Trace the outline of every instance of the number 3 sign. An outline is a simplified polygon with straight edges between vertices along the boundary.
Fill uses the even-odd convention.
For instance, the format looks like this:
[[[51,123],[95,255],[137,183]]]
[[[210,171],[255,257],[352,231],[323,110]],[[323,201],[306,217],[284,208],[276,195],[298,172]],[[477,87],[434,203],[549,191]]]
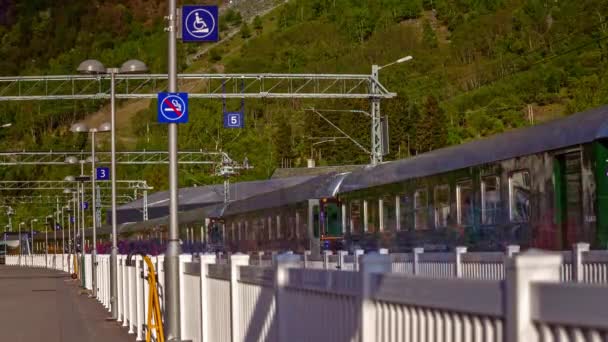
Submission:
[[[109,180],[110,176],[109,168],[107,167],[100,167],[96,168],[96,179],[99,180]]]

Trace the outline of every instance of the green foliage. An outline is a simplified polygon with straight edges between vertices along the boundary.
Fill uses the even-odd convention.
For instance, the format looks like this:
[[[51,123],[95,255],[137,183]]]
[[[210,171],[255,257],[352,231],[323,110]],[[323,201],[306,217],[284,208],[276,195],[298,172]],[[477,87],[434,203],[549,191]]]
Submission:
[[[430,23],[426,18],[424,21],[423,19],[423,41],[426,47],[430,48],[434,48],[438,47],[438,43],[436,34],[433,28]]]
[[[257,34],[261,34],[263,30],[263,23],[260,17],[258,16],[256,16],[253,21],[252,24],[255,31],[256,29]]]
[[[608,2],[601,0],[572,1],[522,0],[293,0],[283,4],[266,16],[246,24],[239,12],[229,9],[220,18],[221,30],[240,29],[240,38],[209,50],[208,56],[195,64],[198,68],[184,71],[244,73],[270,72],[299,73],[369,73],[372,64],[384,65],[406,55],[415,56],[413,61],[381,70],[380,81],[388,89],[397,93],[397,97],[381,103],[382,116],[388,116],[390,127],[390,159],[400,158],[528,125],[527,109],[534,108],[537,122],[608,103]],[[145,60],[153,73],[166,73],[166,43],[161,0],[111,0],[92,5],[79,1],[58,4],[48,1],[23,1],[7,10],[15,21],[11,23],[0,14],[0,72],[7,75],[26,74],[72,74],[79,62],[87,58],[97,58],[109,66],[115,66],[130,58]],[[255,168],[238,177],[243,180],[268,177],[285,158],[291,160],[293,166],[303,166],[312,153],[320,164],[344,164],[367,163],[370,157],[339,132],[306,108],[369,110],[369,101],[362,100],[246,100],[245,130],[229,130],[222,128],[222,102],[191,100],[191,124],[180,126],[179,146],[183,150],[224,150],[237,160],[247,157]],[[71,135],[67,127],[106,104],[102,101],[64,102],[0,103],[0,122],[14,122],[12,129],[0,130],[0,147],[4,150],[65,150],[88,149],[87,137]],[[130,149],[165,150],[167,138],[166,126],[156,125],[156,104],[153,100],[128,123],[134,131]],[[325,116],[365,147],[370,145],[370,124],[368,116],[356,113],[328,112]],[[121,178],[146,178],[156,190],[167,188],[166,166],[150,165],[145,167],[119,168]],[[5,179],[59,179],[66,175],[56,168],[9,168],[0,172]],[[180,173],[180,185],[204,184],[221,181],[209,169],[183,168]],[[179,44],[180,62],[201,46]],[[227,110],[239,110],[240,100],[227,100]],[[322,144],[315,137],[340,137]],[[136,4],[144,2],[146,10]]]
[[[250,38],[252,34],[248,24],[245,22],[243,22],[240,29],[240,34],[241,38],[246,39]]]

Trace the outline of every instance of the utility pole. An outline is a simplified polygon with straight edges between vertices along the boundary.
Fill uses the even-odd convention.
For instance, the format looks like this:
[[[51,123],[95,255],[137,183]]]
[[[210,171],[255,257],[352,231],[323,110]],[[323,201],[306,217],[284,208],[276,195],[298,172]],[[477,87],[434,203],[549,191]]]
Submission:
[[[180,303],[179,262],[179,257],[181,253],[181,248],[179,242],[178,219],[178,179],[177,148],[178,128],[176,123],[168,123],[168,132],[169,170],[169,190],[170,194],[169,211],[169,227],[167,244],[167,248],[165,254],[165,331],[167,341],[181,341]],[[176,0],[168,0],[168,26],[166,29],[168,33],[168,92],[173,93],[177,92],[177,64],[176,35],[178,30],[176,12]]]
[[[372,74],[371,74],[373,81],[371,85],[371,108],[370,108],[372,124],[371,125],[371,137],[372,143],[371,160],[371,164],[375,165],[382,162],[383,158],[382,143],[382,131],[380,107],[380,98],[376,97],[378,77],[380,68],[378,65],[372,65]]]

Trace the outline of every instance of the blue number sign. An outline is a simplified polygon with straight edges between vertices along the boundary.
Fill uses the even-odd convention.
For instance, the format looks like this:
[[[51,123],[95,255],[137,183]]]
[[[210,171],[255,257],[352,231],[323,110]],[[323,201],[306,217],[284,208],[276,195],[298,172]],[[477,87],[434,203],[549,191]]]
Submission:
[[[185,42],[199,42],[218,41],[219,37],[218,26],[218,6],[183,6],[182,11],[182,40]]]
[[[224,112],[224,127],[227,128],[244,128],[244,113],[242,112]]]
[[[188,123],[188,93],[158,93],[158,123]]]
[[[109,168],[107,167],[99,167],[97,168],[96,169],[96,180],[109,180],[110,176]]]

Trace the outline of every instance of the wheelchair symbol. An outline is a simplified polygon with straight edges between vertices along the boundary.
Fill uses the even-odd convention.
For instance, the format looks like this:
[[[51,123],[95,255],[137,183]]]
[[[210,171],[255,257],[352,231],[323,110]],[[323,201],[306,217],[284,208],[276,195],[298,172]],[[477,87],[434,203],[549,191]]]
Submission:
[[[185,23],[186,29],[190,35],[196,38],[200,39],[205,38],[210,35],[214,32],[216,23],[214,17],[212,13],[205,9],[198,9],[189,13],[186,18]]]

